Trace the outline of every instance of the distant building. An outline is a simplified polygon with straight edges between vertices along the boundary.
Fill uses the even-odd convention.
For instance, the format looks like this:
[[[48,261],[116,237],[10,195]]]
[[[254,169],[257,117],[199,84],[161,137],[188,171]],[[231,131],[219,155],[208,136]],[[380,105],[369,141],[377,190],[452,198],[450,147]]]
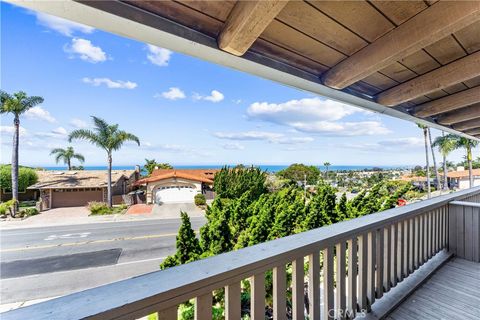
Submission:
[[[147,203],[155,203],[159,204],[168,203],[184,203],[193,202],[196,194],[204,194],[207,199],[213,198],[213,184],[214,176],[218,170],[212,169],[156,169],[149,177],[139,180],[134,184],[137,186],[142,186],[146,187],[146,199]]]
[[[457,167],[457,170],[448,172],[447,176],[449,185],[452,188],[463,189],[467,189],[470,187],[469,178],[469,171],[464,169],[464,167]],[[473,186],[480,186],[480,169],[472,169],[473,181]]]
[[[38,191],[42,211],[52,208],[65,207],[85,206],[92,201],[100,201],[107,202],[107,170],[81,170],[77,171],[38,171],[38,182],[26,189]],[[139,170],[112,170],[112,187],[113,203],[116,204],[122,203],[122,196],[132,190],[133,184],[139,177]]]

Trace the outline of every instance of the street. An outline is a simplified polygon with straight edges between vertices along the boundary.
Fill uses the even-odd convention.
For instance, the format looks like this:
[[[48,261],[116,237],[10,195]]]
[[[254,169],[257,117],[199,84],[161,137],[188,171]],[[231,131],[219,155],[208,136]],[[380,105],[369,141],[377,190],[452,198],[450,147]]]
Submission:
[[[156,219],[158,220],[100,223],[79,225],[6,230],[2,230],[0,234],[1,261],[0,268],[1,304],[60,296],[146,273],[159,270],[159,263],[167,256],[175,252],[175,239],[180,223],[180,219]],[[206,219],[197,217],[191,219],[193,229],[198,230]]]

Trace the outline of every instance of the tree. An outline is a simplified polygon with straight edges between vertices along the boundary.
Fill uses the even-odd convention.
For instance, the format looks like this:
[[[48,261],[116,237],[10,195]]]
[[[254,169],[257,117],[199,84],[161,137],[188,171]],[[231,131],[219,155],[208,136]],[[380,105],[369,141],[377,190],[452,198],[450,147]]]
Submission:
[[[57,164],[61,160],[68,166],[68,170],[72,170],[71,159],[78,159],[82,164],[85,160],[84,156],[78,153],[75,153],[74,148],[70,146],[65,149],[61,148],[56,148],[51,151],[50,155],[55,155],[55,160]]]
[[[126,141],[132,141],[140,145],[140,142],[138,137],[132,134],[122,130],[119,130],[118,124],[110,125],[104,120],[98,117],[92,116],[94,124],[94,130],[84,129],[78,129],[71,132],[69,136],[69,143],[76,139],[85,140],[106,151],[107,155],[108,169],[108,180],[107,184],[108,202],[110,208],[112,205],[112,188],[111,184],[112,158],[113,151],[119,150]]]
[[[12,200],[16,203],[13,207],[13,215],[14,217],[17,211],[18,191],[19,161],[19,138],[20,116],[36,105],[43,103],[44,99],[38,96],[28,96],[23,90],[12,95],[0,89],[0,114],[11,113],[14,117],[14,125],[13,140],[11,173],[12,185]]]
[[[448,172],[447,161],[447,157],[456,147],[456,139],[451,134],[447,135],[445,135],[443,131],[441,136],[436,138],[433,143],[433,146],[438,148],[438,149],[442,155],[443,159],[443,176],[444,174],[443,188],[444,190],[448,190],[448,181],[447,176]]]
[[[18,189],[23,191],[28,187],[34,184],[38,181],[38,176],[34,169],[27,167],[19,166],[18,185]],[[0,165],[0,188],[7,190],[12,190],[11,165]]]
[[[430,176],[429,156],[428,155],[428,127],[424,125],[420,124],[417,124],[419,128],[423,129],[424,139],[425,150],[426,164],[426,171],[427,191],[427,197],[430,198],[431,196]]]
[[[323,165],[325,166],[326,170],[325,178],[328,179],[329,168],[331,165],[331,163],[327,161],[326,163],[325,161]]]
[[[342,219],[352,218],[354,218],[349,216],[347,205],[347,200],[346,193],[343,193],[338,203],[336,208],[337,212],[337,216],[342,217],[344,218]]]
[[[166,163],[157,163],[155,159],[150,159],[152,160],[146,159],[145,160],[144,170],[148,171],[147,172],[147,175],[151,175],[155,169],[173,169],[173,168],[170,164]]]
[[[199,241],[196,237],[195,232],[192,228],[191,223],[189,217],[187,213],[182,211],[181,216],[182,223],[178,231],[178,235],[176,237],[176,253],[172,256],[167,257],[164,261],[160,266],[161,269],[166,269],[166,268],[178,265],[197,260],[201,254],[201,250],[200,246]]]
[[[469,170],[469,187],[472,188],[474,183],[473,184],[472,163],[472,148],[474,148],[479,144],[477,143],[479,142],[468,139],[468,138],[456,136],[455,143],[456,149],[464,148],[466,153],[466,158]]]
[[[249,191],[251,199],[258,199],[262,194],[268,192],[265,184],[266,178],[266,173],[258,168],[252,166],[247,168],[242,166],[239,166],[234,168],[224,167],[218,172],[215,174],[214,181],[214,186],[216,194],[219,198],[234,199],[238,199],[245,193]]]
[[[428,132],[430,147],[432,155],[432,159],[433,163],[435,176],[436,180],[435,186],[438,191],[440,188],[440,182],[438,169],[437,165],[436,160],[433,143],[432,142],[431,130],[432,129],[428,128]]]
[[[315,166],[309,166],[302,164],[295,163],[284,169],[280,171],[275,174],[279,177],[297,182],[301,181],[302,183],[306,177],[307,184],[313,185],[317,183],[320,175],[320,170]]]

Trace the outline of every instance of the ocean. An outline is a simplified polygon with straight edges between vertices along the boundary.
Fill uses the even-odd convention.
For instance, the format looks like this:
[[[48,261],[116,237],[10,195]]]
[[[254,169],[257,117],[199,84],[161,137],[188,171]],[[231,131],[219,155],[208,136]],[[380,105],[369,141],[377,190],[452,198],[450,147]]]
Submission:
[[[329,167],[329,170],[334,171],[350,171],[367,170],[375,168],[388,169],[406,169],[411,167],[409,166],[373,166],[351,165],[343,165],[345,166],[337,165],[338,166],[333,165]],[[173,167],[180,169],[215,169],[220,168],[224,165],[179,165]],[[263,170],[269,172],[277,172],[284,169],[288,167],[288,165],[253,165]],[[130,166],[113,166],[112,169],[115,170],[132,170],[136,166],[132,165]],[[108,168],[105,166],[85,166],[84,169],[87,170],[105,170]],[[54,166],[42,167],[47,170],[66,170],[66,167]],[[320,170],[324,171],[326,167],[322,165],[317,166]],[[233,164],[228,166],[234,166]]]

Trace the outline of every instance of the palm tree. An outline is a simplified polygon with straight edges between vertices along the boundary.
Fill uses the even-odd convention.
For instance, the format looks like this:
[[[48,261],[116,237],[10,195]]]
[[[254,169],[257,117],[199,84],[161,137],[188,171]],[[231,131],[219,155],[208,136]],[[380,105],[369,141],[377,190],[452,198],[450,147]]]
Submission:
[[[426,170],[427,190],[427,197],[430,198],[431,196],[430,176],[429,158],[428,153],[428,127],[426,126],[421,124],[417,124],[419,128],[423,130],[424,138],[425,149],[426,163]]]
[[[469,187],[472,188],[474,184],[473,178],[472,165],[472,148],[475,148],[478,144],[478,142],[469,139],[464,137],[458,137],[457,135],[456,140],[456,149],[463,148],[465,149],[466,153],[466,157],[468,165],[469,171]]]
[[[19,151],[19,138],[20,116],[36,105],[43,103],[44,99],[38,96],[28,96],[23,90],[12,95],[0,89],[0,114],[11,113],[14,117],[13,147],[12,150],[12,161],[11,165],[12,171],[12,199],[16,203],[13,207],[13,215],[14,217],[17,211],[18,191],[18,169],[19,161],[18,157]]]
[[[327,161],[326,163],[325,161],[323,165],[326,167],[326,179],[328,179],[328,176],[329,168],[331,165],[331,163]]]
[[[442,136],[435,139],[432,145],[433,147],[437,147],[441,154],[442,154],[443,160],[443,173],[444,177],[443,188],[444,190],[448,190],[448,185],[447,176],[448,172],[447,163],[447,157],[456,147],[456,139],[452,134],[446,135],[442,131]]]
[[[432,155],[432,159],[433,163],[435,176],[436,180],[435,186],[436,190],[439,190],[440,182],[438,169],[435,156],[434,147],[432,143],[432,139],[431,132],[430,128],[427,128],[428,132],[430,147]]]
[[[64,164],[68,165],[68,170],[72,170],[71,161],[73,159],[78,159],[82,164],[85,160],[84,156],[78,153],[75,153],[74,148],[70,146],[65,149],[61,148],[56,148],[51,151],[50,155],[55,155],[56,164],[57,162],[58,164],[60,160],[63,160]]]
[[[86,140],[107,152],[108,172],[108,182],[107,186],[108,194],[108,204],[111,208],[112,204],[111,180],[112,162],[112,155],[113,151],[119,150],[126,141],[132,141],[140,145],[140,142],[138,137],[132,134],[122,130],[119,130],[118,124],[112,125],[108,124],[105,120],[94,116],[92,116],[94,124],[93,130],[85,129],[80,129],[72,131],[69,136],[69,143],[76,139]]]

